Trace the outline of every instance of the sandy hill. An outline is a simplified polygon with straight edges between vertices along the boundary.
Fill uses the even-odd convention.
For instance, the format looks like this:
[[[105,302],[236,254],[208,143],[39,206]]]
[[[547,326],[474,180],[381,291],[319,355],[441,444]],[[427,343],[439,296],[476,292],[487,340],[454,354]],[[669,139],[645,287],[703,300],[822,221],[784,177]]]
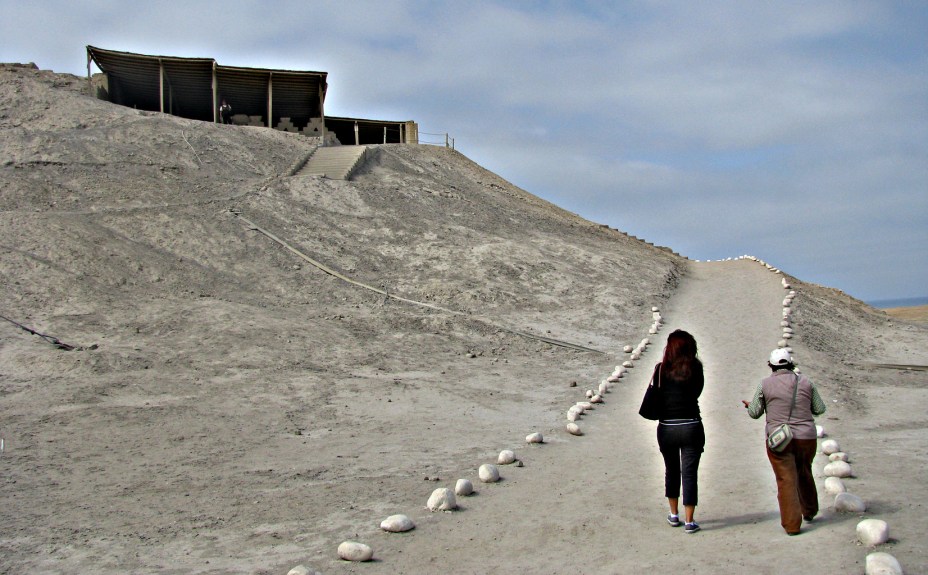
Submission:
[[[313,150],[313,139],[266,129],[217,125],[114,106],[83,95],[86,79],[7,64],[0,68],[0,315],[78,348],[65,352],[7,322],[0,322],[0,424],[4,497],[1,571],[279,573],[307,557],[330,556],[333,546],[376,518],[425,501],[423,481],[460,477],[498,449],[500,438],[558,429],[578,389],[598,381],[623,359],[621,345],[638,342],[651,323],[651,306],[668,303],[691,264],[673,253],[575,216],[520,189],[451,150],[425,146],[374,146],[350,183],[292,174]],[[871,342],[890,320],[835,290],[806,285],[808,305],[796,311],[805,328],[809,362],[835,381],[829,390],[852,414],[867,412],[867,403],[855,390],[854,349],[865,347],[889,363],[913,362]],[[317,261],[349,281],[313,266]]]

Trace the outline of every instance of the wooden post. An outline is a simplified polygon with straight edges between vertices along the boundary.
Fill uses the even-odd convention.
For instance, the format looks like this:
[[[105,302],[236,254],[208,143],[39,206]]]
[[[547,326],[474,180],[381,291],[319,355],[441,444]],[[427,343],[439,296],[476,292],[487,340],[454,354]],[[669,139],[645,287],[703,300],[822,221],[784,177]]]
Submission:
[[[217,79],[216,62],[214,59],[212,62],[212,80],[211,78],[213,109],[213,119],[214,123],[218,122],[218,107],[219,103],[218,96],[218,88]]]
[[[163,62],[161,58],[159,58],[159,98],[160,112],[164,113],[164,77]]]
[[[267,127],[272,128],[272,116],[273,108],[272,104],[273,90],[273,72],[270,72],[268,79],[268,90],[267,113]]]
[[[319,87],[319,112],[322,124],[321,131],[321,145],[322,147],[326,146],[326,130],[325,123],[324,100],[327,83],[326,81],[321,81]]]

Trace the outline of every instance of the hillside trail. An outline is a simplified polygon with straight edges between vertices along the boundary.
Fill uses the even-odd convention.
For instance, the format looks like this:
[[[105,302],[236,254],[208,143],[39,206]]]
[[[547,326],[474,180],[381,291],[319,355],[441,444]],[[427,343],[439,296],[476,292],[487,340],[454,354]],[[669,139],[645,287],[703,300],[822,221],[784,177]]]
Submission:
[[[764,451],[762,420],[750,420],[740,402],[768,372],[765,360],[779,338],[783,291],[780,277],[748,259],[725,262],[695,263],[662,313],[666,323],[648,351],[606,397],[606,402],[580,421],[584,436],[575,438],[559,430],[542,445],[514,447],[525,467],[501,466],[501,483],[485,485],[474,480],[478,494],[459,499],[460,511],[411,514],[418,527],[407,534],[372,533],[368,542],[375,548],[375,564],[339,564],[336,572],[393,573],[481,573],[608,574],[670,568],[675,572],[751,573],[862,572],[863,552],[847,540],[854,517],[833,514],[819,479],[821,515],[797,537],[787,537],[780,526],[774,478]],[[695,336],[705,368],[706,386],[700,401],[707,437],[699,475],[698,533],[690,534],[666,524],[667,503],[663,495],[663,466],[656,442],[656,423],[642,419],[636,412],[654,364],[659,360],[666,337],[673,329],[685,329]],[[818,472],[823,465],[818,455],[815,466]]]

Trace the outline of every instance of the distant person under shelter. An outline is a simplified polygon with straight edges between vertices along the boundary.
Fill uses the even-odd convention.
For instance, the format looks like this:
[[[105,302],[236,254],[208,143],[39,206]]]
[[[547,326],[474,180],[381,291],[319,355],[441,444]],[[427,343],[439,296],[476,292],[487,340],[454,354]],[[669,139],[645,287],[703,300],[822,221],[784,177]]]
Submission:
[[[222,124],[231,124],[232,109],[225,99],[223,99],[219,108],[220,116]]]

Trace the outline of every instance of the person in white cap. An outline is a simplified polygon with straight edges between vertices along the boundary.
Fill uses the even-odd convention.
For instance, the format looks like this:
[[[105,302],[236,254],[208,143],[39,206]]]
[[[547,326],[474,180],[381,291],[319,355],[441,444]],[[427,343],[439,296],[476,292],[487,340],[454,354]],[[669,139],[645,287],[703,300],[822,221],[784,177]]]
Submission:
[[[767,445],[766,452],[776,477],[781,524],[788,535],[797,535],[800,531],[802,520],[812,521],[819,509],[817,492],[812,471],[812,462],[817,450],[817,435],[813,416],[824,414],[826,407],[816,388],[808,378],[795,372],[795,364],[789,350],[780,348],[772,351],[768,363],[773,373],[758,385],[751,401],[742,401],[750,416],[755,419],[766,413],[765,437],[784,423],[788,423],[793,437],[780,452],[772,450]]]

